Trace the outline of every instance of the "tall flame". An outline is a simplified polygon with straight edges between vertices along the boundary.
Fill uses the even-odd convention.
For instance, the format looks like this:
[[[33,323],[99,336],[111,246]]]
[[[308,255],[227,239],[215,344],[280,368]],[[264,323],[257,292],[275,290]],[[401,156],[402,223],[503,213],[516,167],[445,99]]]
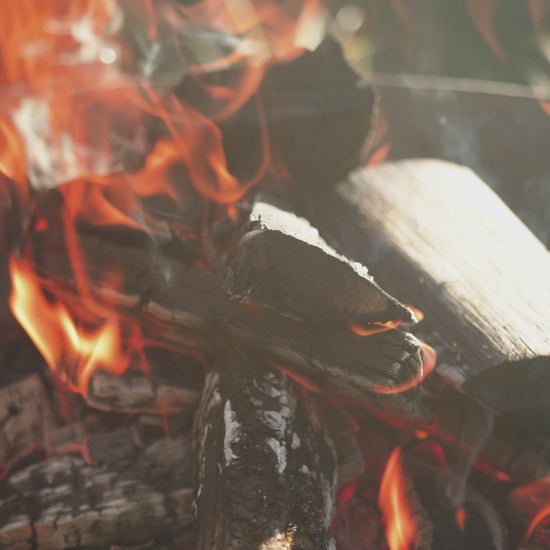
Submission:
[[[233,205],[258,183],[270,166],[269,144],[265,127],[261,134],[263,161],[245,182],[230,172],[218,123],[230,116],[255,94],[269,65],[298,57],[314,41],[318,0],[277,1],[267,0],[204,0],[188,6],[175,0],[23,0],[5,5],[0,23],[0,84],[3,100],[0,110],[0,171],[16,184],[28,203],[27,219],[31,219],[31,195],[54,187],[64,200],[52,239],[63,237],[82,303],[92,302],[85,257],[80,249],[77,225],[124,226],[154,235],[199,240],[203,228],[215,216],[234,214]],[[27,244],[23,252],[11,258],[12,293],[10,307],[53,369],[58,371],[68,384],[85,393],[92,370],[100,366],[119,374],[140,356],[143,340],[137,327],[129,327],[111,314],[78,315],[45,287],[33,270],[33,249]],[[177,87],[186,77],[200,93],[200,105],[196,105]],[[30,232],[49,228],[45,218],[29,227]],[[260,120],[263,112],[260,99],[256,100]],[[196,263],[203,261],[198,250]]]
[[[412,514],[407,504],[407,486],[408,482],[405,477],[400,457],[401,450],[399,447],[394,449],[389,458],[386,466],[380,487],[379,500],[379,505],[383,513],[386,523],[386,537],[390,550],[409,550],[414,540],[416,532],[416,527],[412,519]]]

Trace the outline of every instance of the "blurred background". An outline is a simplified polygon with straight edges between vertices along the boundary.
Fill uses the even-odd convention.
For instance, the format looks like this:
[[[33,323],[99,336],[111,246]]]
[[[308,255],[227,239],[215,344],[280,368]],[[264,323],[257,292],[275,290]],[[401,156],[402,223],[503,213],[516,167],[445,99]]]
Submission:
[[[380,139],[380,149],[373,154],[375,161],[414,157],[437,157],[468,165],[489,183],[546,245],[550,242],[550,0],[365,0],[361,2],[333,2],[329,7],[329,28],[342,44],[349,61],[358,72],[375,85],[380,95],[382,108],[381,130],[387,137]]]

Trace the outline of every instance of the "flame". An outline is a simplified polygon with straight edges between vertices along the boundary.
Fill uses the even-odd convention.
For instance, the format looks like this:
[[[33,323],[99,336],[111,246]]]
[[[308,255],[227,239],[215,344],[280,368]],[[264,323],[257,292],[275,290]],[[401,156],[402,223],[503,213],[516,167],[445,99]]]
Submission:
[[[550,515],[550,476],[546,476],[529,484],[519,487],[513,490],[511,496],[511,503],[512,511],[519,517],[527,519],[527,527],[525,532],[524,541],[526,543],[532,538],[538,528]]]
[[[391,454],[387,462],[380,487],[379,504],[386,522],[386,537],[390,550],[408,550],[415,539],[416,527],[412,519],[407,500],[407,483],[400,458],[401,449],[397,446]]]
[[[349,325],[350,329],[356,334],[360,336],[370,336],[379,333],[384,332],[398,328],[402,322],[401,320],[392,320],[385,322],[375,322],[368,326],[374,328],[369,328],[350,322]]]
[[[87,279],[87,263],[76,228],[83,223],[96,226],[121,226],[159,236],[167,236],[196,241],[218,216],[235,217],[235,205],[271,168],[270,146],[259,93],[254,98],[261,127],[262,163],[245,182],[229,171],[219,124],[253,97],[269,65],[293,59],[320,40],[319,0],[276,2],[269,0],[205,0],[188,6],[169,0],[51,0],[23,0],[5,5],[0,23],[0,84],[4,98],[0,110],[0,171],[19,187],[31,216],[30,195],[54,187],[63,199],[63,207],[57,219],[34,217],[29,231],[51,231],[52,239],[59,239],[59,223],[81,301],[78,313],[62,301],[51,281],[46,287],[32,269],[33,250],[11,259],[12,294],[9,305],[48,363],[71,387],[85,394],[91,373],[99,366],[118,374],[135,361],[147,368],[142,351],[144,343],[139,328],[96,306]],[[196,105],[177,89],[185,76],[199,92],[200,105]],[[104,274],[105,284],[113,289],[120,285],[115,272]],[[207,265],[209,259],[198,250],[194,265]]]
[[[10,306],[16,318],[27,332],[51,368],[60,374],[62,380],[73,389],[86,394],[89,378],[94,369],[100,366],[107,368],[114,374],[120,374],[126,370],[136,349],[141,349],[141,343],[136,342],[138,334],[124,346],[119,322],[116,318],[104,319],[98,327],[92,329],[77,325],[67,307],[57,299],[49,299],[40,284],[39,280],[32,270],[19,263],[12,257],[10,261],[10,271],[13,289],[10,299]]]
[[[383,394],[389,394],[398,393],[412,389],[428,376],[434,370],[436,363],[436,353],[434,349],[424,342],[420,341],[421,346],[422,364],[422,368],[418,376],[400,385],[390,387],[382,386],[376,386],[372,388],[375,392]],[[362,326],[352,322],[349,323],[349,327],[356,335],[368,337],[376,334],[396,329],[402,324],[402,320],[391,320],[386,322],[375,322],[367,327]],[[413,306],[407,305],[408,308],[412,310],[418,322],[421,322],[424,318],[423,312]]]

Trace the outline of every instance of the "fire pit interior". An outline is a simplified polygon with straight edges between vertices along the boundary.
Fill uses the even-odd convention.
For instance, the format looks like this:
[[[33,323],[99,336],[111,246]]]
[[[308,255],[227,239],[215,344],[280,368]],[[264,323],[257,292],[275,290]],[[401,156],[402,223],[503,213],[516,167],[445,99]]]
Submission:
[[[26,0],[2,6],[0,54],[0,328],[0,547],[12,550],[96,549],[233,550],[550,549],[550,409],[547,396],[550,367],[550,154],[550,103],[547,2],[339,2],[252,0]]]

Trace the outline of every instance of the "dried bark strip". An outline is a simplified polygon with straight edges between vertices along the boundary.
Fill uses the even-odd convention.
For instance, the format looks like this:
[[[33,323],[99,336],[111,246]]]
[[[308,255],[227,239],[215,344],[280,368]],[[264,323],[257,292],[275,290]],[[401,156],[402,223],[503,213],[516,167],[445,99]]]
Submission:
[[[156,442],[132,459],[121,460],[114,444],[114,450],[104,452],[114,453],[116,460],[100,467],[87,465],[81,458],[53,458],[30,467],[0,482],[0,547],[12,550],[57,550],[68,547],[126,545],[142,544],[154,538],[172,533],[191,525],[192,521],[191,459],[188,441],[184,438]]]
[[[196,497],[197,513],[197,550],[259,549],[268,550],[312,549],[319,550],[335,548],[329,533],[336,486],[336,454],[331,440],[322,427],[310,396],[299,390],[287,376],[275,370],[262,370],[247,365],[221,373],[213,372],[208,377],[197,415],[195,429],[197,453]]]

